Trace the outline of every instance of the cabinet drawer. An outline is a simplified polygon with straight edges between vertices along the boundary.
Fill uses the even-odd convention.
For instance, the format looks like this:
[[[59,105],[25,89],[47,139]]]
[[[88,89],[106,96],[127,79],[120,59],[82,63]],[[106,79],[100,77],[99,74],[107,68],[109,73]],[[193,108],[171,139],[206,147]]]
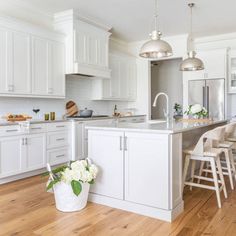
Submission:
[[[49,165],[55,165],[67,162],[71,159],[70,158],[69,149],[67,148],[63,148],[61,149],[51,150],[47,151],[47,162],[51,164]]]
[[[69,128],[70,122],[56,122],[54,123],[48,123],[47,126],[47,130],[48,132],[59,131],[68,130]]]
[[[48,131],[47,130],[46,124],[31,124],[30,127],[30,133],[40,133]]]
[[[47,147],[48,149],[53,148],[61,147],[66,146],[69,144],[69,140],[68,135],[70,134],[66,131],[67,132],[51,132],[47,134]]]
[[[22,133],[19,125],[11,125],[9,126],[0,126],[0,136],[7,136],[20,134]]]

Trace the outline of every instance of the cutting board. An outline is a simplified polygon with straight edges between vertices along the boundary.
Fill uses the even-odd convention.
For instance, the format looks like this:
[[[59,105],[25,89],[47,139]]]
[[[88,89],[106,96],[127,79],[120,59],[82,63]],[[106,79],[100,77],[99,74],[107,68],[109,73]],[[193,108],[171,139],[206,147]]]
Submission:
[[[66,112],[67,110],[66,114],[67,116],[71,116],[76,115],[79,111],[79,110],[75,102],[73,101],[68,101],[66,104]]]

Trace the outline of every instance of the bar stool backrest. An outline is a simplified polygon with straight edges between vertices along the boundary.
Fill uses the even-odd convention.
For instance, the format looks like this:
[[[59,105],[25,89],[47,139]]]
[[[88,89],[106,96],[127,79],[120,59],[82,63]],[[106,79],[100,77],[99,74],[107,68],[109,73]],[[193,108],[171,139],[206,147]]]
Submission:
[[[230,123],[226,125],[225,126],[225,139],[232,137],[236,136],[235,135],[236,129],[236,122],[232,123]]]
[[[225,133],[225,127],[218,127],[214,129],[206,132],[201,136],[199,140],[194,149],[192,154],[195,155],[200,156],[204,156],[204,152],[209,149],[212,148],[224,139]]]

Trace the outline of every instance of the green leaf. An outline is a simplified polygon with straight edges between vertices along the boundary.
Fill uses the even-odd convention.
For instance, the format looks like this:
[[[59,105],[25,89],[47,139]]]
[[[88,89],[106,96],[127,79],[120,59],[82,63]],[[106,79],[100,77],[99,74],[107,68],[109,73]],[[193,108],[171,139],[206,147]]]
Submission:
[[[75,195],[77,196],[81,193],[82,189],[82,186],[80,182],[75,180],[72,180],[71,183],[72,188]]]
[[[89,183],[88,181],[89,184],[94,184],[95,182],[94,178],[93,181],[92,179]]]
[[[65,165],[61,166],[51,171],[55,174],[59,172],[63,172],[67,167],[68,166]]]
[[[50,184],[48,184],[46,189],[47,191],[51,189],[54,185],[60,181],[59,179],[55,179],[57,180],[53,180],[48,183]]]
[[[48,171],[43,173],[42,173],[41,177],[42,175],[42,177],[49,176],[49,172]]]

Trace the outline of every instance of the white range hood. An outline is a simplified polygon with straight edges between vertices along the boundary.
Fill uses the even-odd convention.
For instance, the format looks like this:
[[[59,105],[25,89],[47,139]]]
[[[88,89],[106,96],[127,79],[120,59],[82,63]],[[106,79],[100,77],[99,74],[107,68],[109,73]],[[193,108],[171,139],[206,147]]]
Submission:
[[[54,25],[56,30],[65,34],[66,36],[66,74],[75,74],[93,77],[106,78],[110,78],[111,74],[111,70],[109,68],[109,38],[111,34],[109,31],[111,27],[101,24],[96,21],[78,14],[78,12],[74,10],[67,10],[67,11],[56,13],[54,16]]]

